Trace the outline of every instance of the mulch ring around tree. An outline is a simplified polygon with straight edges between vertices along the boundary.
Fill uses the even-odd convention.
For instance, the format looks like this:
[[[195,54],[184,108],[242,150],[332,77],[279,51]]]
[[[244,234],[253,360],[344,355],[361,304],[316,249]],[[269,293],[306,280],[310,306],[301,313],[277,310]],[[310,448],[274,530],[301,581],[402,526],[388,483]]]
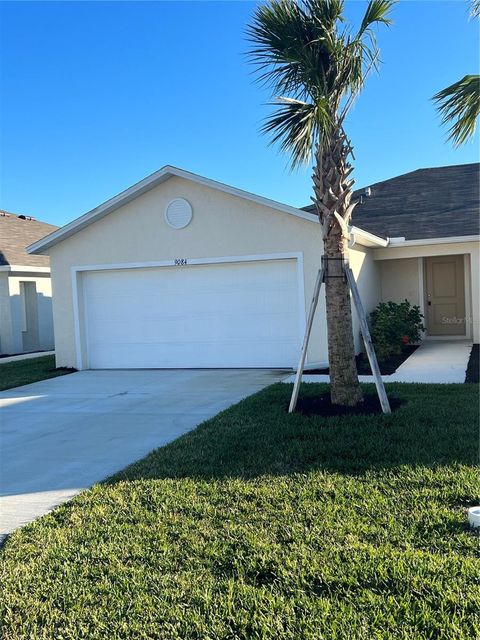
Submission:
[[[306,416],[312,416],[317,415],[327,417],[350,415],[367,415],[380,414],[383,412],[377,395],[365,395],[363,401],[356,406],[352,407],[344,405],[335,405],[331,403],[330,393],[328,392],[317,396],[308,396],[299,398],[297,404],[296,411]],[[392,412],[398,409],[403,402],[398,399],[393,397],[389,397],[389,401]]]
[[[477,343],[473,344],[467,368],[466,373],[465,383],[480,383],[480,360],[479,355],[480,345]]]

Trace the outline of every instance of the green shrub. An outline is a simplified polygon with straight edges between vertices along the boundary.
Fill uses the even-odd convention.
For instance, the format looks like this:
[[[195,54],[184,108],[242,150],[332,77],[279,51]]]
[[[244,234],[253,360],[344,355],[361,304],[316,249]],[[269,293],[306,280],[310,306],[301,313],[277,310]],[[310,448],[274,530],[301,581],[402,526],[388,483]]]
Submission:
[[[423,316],[418,305],[411,305],[407,299],[403,303],[388,302],[379,304],[370,315],[371,333],[377,356],[380,360],[384,360],[393,355],[400,354],[407,345],[418,342],[424,329],[422,322]]]

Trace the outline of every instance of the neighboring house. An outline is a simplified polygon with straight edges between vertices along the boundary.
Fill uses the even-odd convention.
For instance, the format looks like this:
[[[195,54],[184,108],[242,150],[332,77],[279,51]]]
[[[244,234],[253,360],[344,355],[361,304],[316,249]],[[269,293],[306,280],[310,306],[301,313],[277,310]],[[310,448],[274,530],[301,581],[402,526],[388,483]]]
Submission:
[[[28,254],[26,247],[46,235],[58,229],[58,227],[38,221],[28,216],[18,215],[0,210],[0,355],[13,354],[54,349],[51,282],[48,256]]]
[[[166,167],[28,248],[33,255],[49,255],[55,291],[54,307],[57,365],[82,368],[293,367],[297,362],[323,246],[317,219],[310,209],[302,210],[242,191],[176,168]],[[380,301],[409,299],[426,314],[427,338],[479,339],[479,292],[478,164],[416,171],[372,186],[357,208],[352,229],[350,260],[367,312]],[[328,361],[324,303],[321,299],[309,347],[308,364],[318,366]],[[356,350],[361,349],[358,321],[354,315]]]

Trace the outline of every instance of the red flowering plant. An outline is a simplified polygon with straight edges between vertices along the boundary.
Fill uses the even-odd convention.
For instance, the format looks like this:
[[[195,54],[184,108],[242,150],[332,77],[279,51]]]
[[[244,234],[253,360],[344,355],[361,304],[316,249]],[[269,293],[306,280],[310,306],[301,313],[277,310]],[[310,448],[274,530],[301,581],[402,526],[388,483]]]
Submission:
[[[419,342],[421,338],[421,333],[425,329],[422,322],[423,318],[418,305],[411,305],[407,299],[400,303],[391,302],[380,303],[370,315],[371,335],[379,360],[385,360],[393,355],[399,354],[409,345]]]

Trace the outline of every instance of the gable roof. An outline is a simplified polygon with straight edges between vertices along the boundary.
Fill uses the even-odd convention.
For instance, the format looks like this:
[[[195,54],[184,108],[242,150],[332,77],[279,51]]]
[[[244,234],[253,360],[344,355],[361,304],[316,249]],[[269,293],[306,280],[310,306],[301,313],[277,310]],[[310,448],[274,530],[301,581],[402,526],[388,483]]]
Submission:
[[[26,247],[58,229],[56,226],[38,221],[28,216],[18,215],[0,210],[0,266],[24,266],[45,267],[49,267],[49,258],[45,256],[39,256],[31,255],[27,252]]]
[[[479,223],[479,195],[480,163],[468,164],[420,169],[371,185],[371,196],[364,195],[361,202],[356,206],[353,217],[354,223],[363,229],[379,236],[394,238],[403,236],[407,240],[441,238],[476,235],[480,234]],[[365,189],[360,189],[354,192],[354,197],[358,198],[365,193]],[[303,208],[309,212],[315,212],[314,205]]]
[[[317,222],[317,218],[302,210],[281,203],[198,175],[172,166],[168,165],[144,179],[68,224],[28,247],[29,253],[40,254],[56,244],[96,221],[100,219],[144,193],[154,188],[163,182],[174,176],[232,195],[239,197],[312,222]]]

